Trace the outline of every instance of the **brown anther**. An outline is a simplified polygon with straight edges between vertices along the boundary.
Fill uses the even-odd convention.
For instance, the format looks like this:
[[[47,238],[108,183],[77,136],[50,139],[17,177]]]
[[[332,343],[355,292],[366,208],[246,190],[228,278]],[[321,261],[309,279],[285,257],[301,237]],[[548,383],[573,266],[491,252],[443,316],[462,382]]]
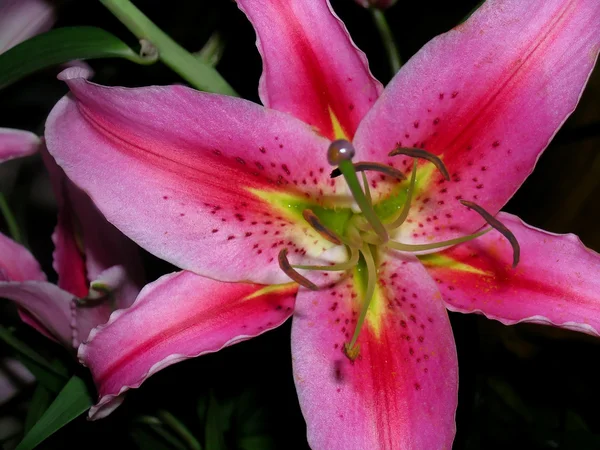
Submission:
[[[417,148],[408,148],[400,147],[388,153],[388,156],[404,155],[409,156],[415,158],[419,158],[424,159],[434,164],[446,180],[449,181],[450,179],[449,173],[442,160],[437,156],[425,150]]]
[[[520,246],[514,234],[501,222],[480,206],[470,201],[460,200],[460,203],[476,212],[493,228],[499,232],[508,240],[512,247],[513,251],[513,269],[517,266],[520,259]]]
[[[332,243],[338,245],[342,245],[342,240],[336,233],[329,229],[324,225],[322,223],[313,211],[309,209],[305,209],[302,213],[303,217],[316,232],[322,237]]]
[[[286,275],[294,281],[303,286],[307,288],[315,291],[319,289],[317,285],[316,285],[296,271],[290,264],[287,258],[287,254],[288,250],[284,248],[279,252],[278,257],[278,262],[281,269]]]
[[[349,343],[345,343],[344,346],[344,354],[352,361],[356,360],[360,352],[360,346],[361,345],[357,344],[353,347],[350,347]]]
[[[357,172],[370,171],[375,171],[379,172],[396,179],[401,180],[405,180],[406,176],[400,171],[390,166],[384,164],[373,162],[360,162],[358,163],[352,164]],[[335,178],[341,175],[341,172],[338,167],[331,172],[330,177]]]

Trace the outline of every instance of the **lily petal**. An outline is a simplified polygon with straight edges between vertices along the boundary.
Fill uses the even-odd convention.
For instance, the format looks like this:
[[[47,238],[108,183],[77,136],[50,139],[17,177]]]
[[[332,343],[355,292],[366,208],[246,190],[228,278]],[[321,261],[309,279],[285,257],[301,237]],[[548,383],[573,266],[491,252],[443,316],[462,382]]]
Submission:
[[[0,281],[24,281],[28,280],[39,281],[45,281],[46,277],[37,261],[27,249],[1,233],[0,234]]]
[[[327,0],[306,1],[302,0],[237,0],[238,5],[246,14],[256,30],[258,48],[263,58],[263,72],[259,86],[260,99],[265,106],[289,113],[318,129],[322,135],[332,139],[344,137],[351,140],[359,123],[378,97],[382,90],[381,84],[369,73],[367,59],[351,40],[344,24],[335,14]]]
[[[58,286],[81,298],[87,297],[89,281],[96,280],[109,269],[116,266],[120,266],[119,294],[115,299],[117,308],[125,308],[132,304],[140,290],[143,282],[143,271],[137,247],[102,216],[89,197],[72,183],[44,148],[42,152],[42,156],[50,177],[58,205],[58,216],[57,225],[52,237],[55,247],[53,266],[58,275]],[[104,323],[108,318],[107,314],[105,319],[100,323]]]
[[[268,287],[244,283],[222,283],[184,271],[164,276],[144,288],[134,304],[128,309],[114,312],[108,323],[93,330],[87,343],[80,346],[79,355],[81,362],[90,368],[98,389],[100,399],[97,405],[91,408],[89,415],[93,419],[105,417],[122,402],[122,394],[129,389],[139,387],[145,379],[163,368],[182,360],[217,351],[225,347],[261,334],[280,325],[292,314],[296,289],[295,284]]]
[[[48,0],[3,0],[0,3],[0,54],[17,44],[39,33],[49,30],[56,20],[54,8]]]
[[[449,310],[466,313],[477,312],[508,325],[523,322],[531,322],[557,326],[600,336],[600,302],[597,297],[600,290],[600,255],[585,247],[575,235],[557,235],[529,226],[516,217],[505,213],[501,213],[497,216],[514,233],[521,247],[521,259],[516,269],[512,268],[512,248],[498,232],[492,231],[473,241],[456,246],[439,254],[420,257],[426,268],[436,281]]]
[[[39,137],[33,133],[27,131],[14,129],[0,128],[0,163],[12,159],[27,156],[35,153],[39,148],[41,141]]]
[[[402,239],[408,242],[428,242],[472,232],[484,224],[482,219],[475,217],[457,201],[463,199],[478,203],[494,215],[508,200],[531,172],[541,153],[575,107],[597,59],[600,47],[600,4],[597,0],[488,0],[464,23],[449,32],[434,39],[415,55],[401,70],[360,126],[355,141],[358,155],[367,160],[392,161],[386,154],[398,146],[423,148],[440,156],[448,168],[452,182],[446,182],[429,164],[421,170],[415,204],[409,217],[412,222],[403,227]],[[411,161],[400,157],[392,160],[395,165],[410,171]]]
[[[73,295],[48,282],[34,281],[12,282],[0,281],[0,298],[5,298],[14,302],[22,311],[20,315],[23,321],[47,337],[60,343],[67,348],[78,345],[73,332],[73,325],[74,321],[72,315]],[[92,328],[88,324],[88,331]]]
[[[357,359],[352,363],[343,352],[344,343],[351,339],[359,309],[357,299],[361,292],[351,280],[319,292],[303,290],[299,292],[292,326],[292,351],[295,382],[301,407],[307,423],[309,444],[315,449],[450,449],[455,433],[454,419],[457,402],[457,358],[450,324],[438,290],[416,259],[412,256],[388,255],[379,272],[379,283],[358,340],[360,351]]]
[[[50,113],[46,128],[47,147],[71,180],[88,193],[107,219],[135,241],[156,255],[182,268],[225,281],[247,280],[270,284],[288,281],[277,265],[277,253],[286,246],[292,254],[320,237],[309,231],[301,214],[304,205],[317,204],[336,192],[338,183],[328,179],[326,153],[329,141],[320,137],[306,125],[286,114],[266,109],[248,101],[199,92],[179,86],[132,89],[102,87],[86,81],[75,68],[62,73],[76,98],[65,96]],[[313,252],[321,254],[320,244]]]

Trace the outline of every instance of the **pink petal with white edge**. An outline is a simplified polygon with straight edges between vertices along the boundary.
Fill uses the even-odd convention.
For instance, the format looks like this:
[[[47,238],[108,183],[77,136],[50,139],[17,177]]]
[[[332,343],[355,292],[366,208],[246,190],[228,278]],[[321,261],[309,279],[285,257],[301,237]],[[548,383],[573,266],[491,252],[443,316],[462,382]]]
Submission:
[[[122,394],[129,389],[139,387],[145,379],[160,370],[179,361],[220,350],[225,347],[248,339],[278,326],[292,314],[297,287],[293,284],[268,287],[244,283],[222,283],[184,271],[167,275],[146,286],[129,309],[114,312],[108,323],[93,330],[89,341],[80,347],[79,356],[81,362],[90,368],[99,392],[99,403],[90,410],[90,419],[104,418],[122,402]]]
[[[237,0],[238,5],[247,15],[257,32],[257,46],[263,58],[263,72],[259,87],[260,98],[265,106],[289,113],[318,129],[321,134],[331,139],[336,137],[331,115],[336,117],[346,136],[352,138],[360,121],[378,97],[382,90],[380,83],[370,74],[365,55],[352,42],[344,25],[335,14],[327,0],[306,1],[302,0]]]
[[[516,269],[512,269],[512,249],[504,237],[494,230],[473,241],[454,247],[439,254],[422,257],[422,261],[432,277],[438,282],[438,286],[449,309],[464,313],[477,312],[508,325],[523,322],[547,324],[600,336],[600,255],[585,247],[575,235],[557,235],[529,226],[516,217],[505,213],[501,213],[497,216],[515,235],[521,247],[521,259]]]
[[[359,157],[368,160],[392,161],[396,167],[410,169],[412,162],[404,157],[388,158],[387,153],[398,146],[423,148],[442,157],[450,173],[451,181],[446,183],[436,171],[428,180],[420,180],[422,187],[409,217],[413,221],[403,226],[401,238],[408,242],[429,242],[471,232],[483,225],[482,219],[459,203],[459,199],[474,201],[495,215],[532,171],[538,158],[556,132],[575,108],[596,61],[600,47],[600,2],[596,0],[487,0],[469,20],[451,31],[432,40],[402,68],[360,126],[355,141]]]
[[[359,311],[358,302],[360,294],[351,280],[319,292],[301,290],[298,295],[292,330],[292,351],[295,382],[301,407],[307,423],[309,443],[313,449],[339,450],[388,449],[450,449],[454,438],[458,383],[457,360],[452,331],[439,291],[415,258],[411,256],[388,255],[379,272],[379,285],[359,337],[360,353],[353,363],[342,351],[344,344],[351,339]]]
[[[46,125],[47,147],[68,177],[88,193],[107,219],[136,242],[156,255],[182,268],[225,281],[247,280],[269,284],[289,281],[277,265],[277,253],[286,246],[292,254],[315,240],[299,212],[288,207],[289,201],[281,201],[277,207],[263,196],[288,194],[297,201],[309,204],[322,203],[344,185],[342,180],[330,180],[326,153],[329,142],[316,134],[309,126],[286,114],[264,108],[248,101],[196,91],[179,86],[131,89],[102,87],[86,81],[79,70],[69,69],[62,74],[74,94],[62,99],[52,111]],[[320,245],[312,251],[316,257],[322,253]]]
[[[72,183],[44,148],[41,153],[50,177],[58,205],[58,214],[57,225],[52,237],[55,247],[53,258],[53,266],[58,275],[58,286],[80,298],[87,297],[89,282],[96,280],[107,270],[116,266],[120,267],[119,295],[115,299],[117,308],[125,308],[132,304],[140,290],[143,283],[143,271],[137,246],[132,242],[105,219],[92,202],[89,197]]]
[[[46,276],[42,271],[38,262],[27,249],[1,233],[0,234],[0,281],[24,281],[28,280],[39,281],[46,281]]]
[[[12,159],[31,155],[37,151],[40,145],[41,141],[39,137],[33,133],[27,131],[14,129],[0,128],[0,163]]]

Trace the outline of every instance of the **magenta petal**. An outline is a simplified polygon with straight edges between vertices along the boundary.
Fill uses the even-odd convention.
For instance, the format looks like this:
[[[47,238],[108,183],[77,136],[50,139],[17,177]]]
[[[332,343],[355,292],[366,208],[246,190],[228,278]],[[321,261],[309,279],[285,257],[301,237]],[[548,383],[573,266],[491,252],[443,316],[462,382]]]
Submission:
[[[42,271],[38,262],[27,249],[1,233],[0,234],[0,281],[25,281],[29,280],[36,281],[46,281],[46,276]]]
[[[336,117],[347,137],[352,138],[360,121],[378,97],[382,89],[380,84],[370,73],[365,55],[352,42],[344,25],[335,14],[327,0],[237,0],[238,5],[246,14],[256,30],[258,48],[263,58],[263,71],[259,88],[261,100],[265,106],[289,113],[315,127],[326,137],[334,140],[335,134],[332,115]]]
[[[454,415],[457,402],[458,381],[456,352],[449,320],[436,286],[414,257],[388,257],[379,272],[379,287],[374,297],[364,326],[359,337],[360,351],[358,358],[352,363],[341,350],[352,336],[358,312],[358,299],[352,282],[339,284],[325,291],[301,291],[298,296],[292,331],[292,349],[294,377],[301,407],[307,423],[309,443],[313,449],[335,450],[392,449],[450,449],[455,433]]]
[[[222,348],[258,335],[283,323],[292,313],[296,288],[293,284],[269,287],[244,283],[222,283],[187,272],[178,272],[163,277],[143,289],[136,301],[129,309],[114,312],[108,323],[92,331],[89,341],[80,347],[79,354],[81,362],[90,368],[98,389],[100,398],[99,403],[90,410],[90,418],[101,418],[111,413],[122,400],[121,394],[129,389],[139,387],[145,379],[163,368],[182,360],[216,351]]]
[[[25,281],[23,282],[0,282],[0,298],[5,298],[11,300],[25,313],[20,316],[26,323],[50,338],[59,342],[67,348],[78,345],[74,336],[72,324],[74,322],[72,313],[73,295],[50,283],[38,281]]]
[[[437,172],[427,182],[423,181],[410,217],[414,220],[403,228],[403,239],[424,242],[473,231],[482,225],[483,221],[460,204],[459,199],[474,201],[494,214],[504,205],[531,172],[541,153],[575,107],[596,61],[600,47],[600,2],[596,0],[488,0],[463,24],[427,44],[402,68],[360,126],[355,141],[360,158],[393,161],[398,166],[409,169],[411,162],[402,157],[389,158],[385,155],[397,146],[420,147],[441,156],[448,168],[452,181],[446,183]]]
[[[600,255],[585,247],[576,236],[552,234],[525,224],[517,217],[501,212],[498,217],[515,235],[521,247],[521,259],[516,269],[512,269],[512,248],[499,233],[492,231],[473,241],[455,247],[437,255],[425,256],[422,261],[432,277],[438,282],[438,286],[449,309],[460,312],[478,312],[509,325],[521,322],[532,322],[557,326],[600,336]]]
[[[58,216],[57,225],[52,237],[55,245],[54,266],[59,278],[58,285],[80,298],[87,297],[89,282],[95,280],[109,269],[116,266],[120,266],[119,295],[115,298],[117,308],[127,307],[133,303],[143,283],[143,271],[137,246],[132,242],[105,219],[92,202],[89,197],[72,183],[44,148],[42,155],[50,176],[58,205]]]
[[[287,114],[269,110],[247,101],[199,92],[179,86],[132,89],[102,87],[72,76],[79,76],[80,71],[68,70],[63,73],[74,95],[63,98],[49,116],[46,131],[48,149],[72,180],[88,193],[107,219],[144,248],[178,266],[210,277],[228,281],[249,280],[268,284],[289,281],[277,265],[277,255],[282,247],[303,248],[305,222],[294,218],[285,201],[277,208],[258,194],[288,194],[302,202],[317,202],[336,192],[336,183],[329,180],[326,156],[328,141],[318,136],[310,127]]]
[[[27,156],[35,153],[39,148],[41,141],[39,137],[33,133],[27,131],[12,129],[0,128],[0,163],[12,159]]]
[[[2,0],[0,3],[0,54],[17,44],[39,33],[46,31],[51,28],[56,19],[54,8],[51,0]]]

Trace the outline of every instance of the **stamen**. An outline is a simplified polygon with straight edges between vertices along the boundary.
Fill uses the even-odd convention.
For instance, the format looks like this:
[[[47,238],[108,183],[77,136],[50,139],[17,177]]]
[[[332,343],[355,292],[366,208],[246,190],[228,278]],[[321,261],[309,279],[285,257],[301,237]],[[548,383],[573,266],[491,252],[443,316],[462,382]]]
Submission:
[[[365,172],[362,172],[361,175],[362,175],[363,187],[365,193],[365,197],[366,197],[368,202],[372,204],[372,199],[368,182]]]
[[[410,209],[415,186],[416,182],[417,164],[416,159],[413,163],[413,165],[410,182],[409,186],[407,191],[406,198],[403,208],[399,216],[395,220],[388,224],[386,224],[386,229],[391,230],[395,229],[399,227],[404,223],[408,216]]]
[[[406,252],[413,252],[431,250],[452,246],[472,240],[481,236],[492,229],[485,229],[473,234],[454,239],[428,244],[408,244],[392,241],[387,242],[385,245],[394,249]]]
[[[351,254],[349,260],[346,262],[331,265],[327,266],[309,265],[291,265],[295,269],[309,270],[328,271],[341,271],[348,270],[354,267],[358,263],[359,257],[359,252],[357,248],[349,247]]]
[[[488,224],[499,232],[508,240],[512,247],[513,251],[513,262],[512,266],[514,269],[518,265],[520,258],[520,246],[514,234],[501,222],[480,206],[470,201],[461,200],[460,203],[478,213]]]
[[[448,181],[450,180],[449,173],[442,160],[437,156],[425,150],[417,148],[406,148],[400,147],[388,153],[388,156],[404,155],[409,156],[415,158],[419,158],[427,160],[435,165],[437,169],[441,172],[444,178]]]
[[[287,258],[287,249],[282,249],[279,253],[278,258],[278,262],[281,269],[286,275],[294,281],[303,286],[309,289],[314,290],[318,290],[318,286],[317,286],[309,280],[297,272],[290,264]]]
[[[356,344],[360,332],[365,320],[368,309],[374,293],[376,281],[376,270],[375,263],[368,244],[364,244],[361,252],[365,261],[367,273],[367,286],[365,295],[358,320],[355,329],[354,333],[350,342],[344,344],[345,355],[351,360],[355,360],[359,354],[360,346]]]
[[[353,164],[356,172],[375,171],[383,173],[383,174],[402,181],[406,179],[406,176],[401,171],[394,168],[390,166],[384,164],[373,162],[361,162]],[[331,172],[330,177],[335,178],[343,174],[341,172],[338,167]]]
[[[328,228],[324,225],[313,211],[309,209],[305,209],[302,213],[303,217],[320,236],[332,243],[338,245],[342,245],[342,238],[333,231]]]

